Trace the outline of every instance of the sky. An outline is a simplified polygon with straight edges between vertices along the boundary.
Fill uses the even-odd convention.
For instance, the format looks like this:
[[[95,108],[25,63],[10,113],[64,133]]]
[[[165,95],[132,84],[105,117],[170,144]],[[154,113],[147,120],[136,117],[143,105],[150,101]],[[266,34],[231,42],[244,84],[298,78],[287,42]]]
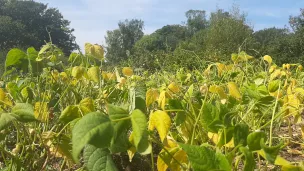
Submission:
[[[108,30],[113,30],[118,28],[118,22],[127,19],[142,19],[145,23],[144,31],[147,35],[164,26],[170,24],[182,24],[182,22],[186,21],[185,12],[191,9],[196,10],[205,10],[207,14],[214,11],[218,8],[229,10],[232,8],[233,4],[237,5],[247,16],[249,23],[253,26],[254,30],[258,30],[269,27],[283,27],[288,24],[289,15],[299,15],[299,8],[304,8],[304,0],[37,0],[38,2],[47,3],[51,7],[58,8],[63,15],[65,19],[71,21],[71,28],[75,29],[74,36],[75,34],[77,43],[82,47],[87,42],[95,44],[95,43],[104,45],[106,32]]]

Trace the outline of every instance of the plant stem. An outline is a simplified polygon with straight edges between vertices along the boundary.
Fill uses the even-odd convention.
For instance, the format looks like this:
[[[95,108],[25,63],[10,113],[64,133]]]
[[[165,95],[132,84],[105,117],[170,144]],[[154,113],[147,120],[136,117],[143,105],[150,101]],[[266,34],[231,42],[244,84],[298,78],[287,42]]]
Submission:
[[[272,116],[270,128],[270,132],[268,133],[270,133],[269,137],[270,135],[269,140],[269,146],[273,145],[272,144],[272,137],[273,127],[273,123],[274,119],[277,106],[278,102],[279,96],[281,85],[281,80],[279,83],[279,87],[275,103],[275,107],[274,105]]]

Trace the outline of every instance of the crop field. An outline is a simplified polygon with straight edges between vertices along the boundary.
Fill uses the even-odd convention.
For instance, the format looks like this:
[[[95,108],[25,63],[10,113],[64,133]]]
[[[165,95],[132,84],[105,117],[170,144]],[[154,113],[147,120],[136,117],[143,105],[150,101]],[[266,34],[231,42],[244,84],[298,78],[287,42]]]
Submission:
[[[85,54],[72,53],[67,62],[60,62],[63,54],[55,45],[48,43],[38,51],[31,47],[24,51],[12,48],[7,54],[3,79],[0,91],[0,167],[4,170],[83,170],[93,171],[136,170],[180,171],[185,170],[203,171],[220,170],[224,171],[239,170],[303,170],[303,146],[304,126],[303,122],[304,76],[302,64],[286,64],[278,67],[268,55],[258,58],[248,55],[244,52],[232,54],[230,62],[222,63],[209,63],[204,70],[189,70],[182,68],[175,71],[161,71],[151,72],[138,70],[132,66],[120,67],[105,71],[104,52],[102,46],[86,43]]]

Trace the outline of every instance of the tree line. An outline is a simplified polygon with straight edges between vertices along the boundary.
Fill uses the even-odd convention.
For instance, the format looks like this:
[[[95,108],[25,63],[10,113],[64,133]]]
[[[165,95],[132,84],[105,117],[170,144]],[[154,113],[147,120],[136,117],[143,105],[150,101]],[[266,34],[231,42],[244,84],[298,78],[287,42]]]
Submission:
[[[203,10],[190,10],[185,13],[186,20],[183,24],[167,25],[157,30],[151,34],[144,34],[144,21],[135,19],[120,21],[117,29],[108,31],[105,37],[106,62],[110,65],[128,65],[141,68],[153,70],[165,67],[185,67],[190,69],[197,68],[207,62],[225,61],[230,59],[232,53],[236,53],[241,51],[245,51],[252,56],[259,57],[267,54],[272,56],[278,64],[289,63],[302,63],[304,59],[304,48],[303,44],[304,32],[304,10],[300,9],[299,15],[289,17],[289,27],[283,28],[277,28],[273,27],[255,31],[249,23],[246,15],[240,11],[237,7],[233,7],[229,12],[222,9],[218,9],[209,15]],[[79,47],[75,42],[74,29],[70,28],[70,22],[64,18],[58,9],[49,7],[45,4],[33,1],[7,0],[0,0],[0,58],[2,53],[2,59],[7,50],[15,47],[22,48],[33,47],[38,49],[46,42],[52,41],[52,43],[57,45],[67,56],[74,50],[79,49]]]

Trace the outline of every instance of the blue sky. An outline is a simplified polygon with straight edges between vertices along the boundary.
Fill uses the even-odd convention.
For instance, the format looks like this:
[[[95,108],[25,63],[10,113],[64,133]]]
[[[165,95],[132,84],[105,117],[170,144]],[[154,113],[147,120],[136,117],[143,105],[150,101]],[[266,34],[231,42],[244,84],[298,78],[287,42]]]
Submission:
[[[65,18],[71,21],[71,27],[75,29],[74,36],[75,34],[77,43],[82,47],[85,42],[105,44],[104,37],[107,30],[112,30],[118,27],[117,24],[120,20],[136,18],[144,20],[145,24],[145,33],[149,34],[167,24],[182,24],[182,21],[186,20],[184,13],[190,9],[204,10],[208,13],[214,11],[218,8],[229,10],[235,4],[240,7],[241,11],[245,12],[250,23],[255,30],[276,26],[277,27],[283,27],[288,24],[288,19],[290,15],[295,15],[299,14],[299,9],[304,6],[304,0],[37,0],[37,1],[50,4],[48,6],[58,8]]]

